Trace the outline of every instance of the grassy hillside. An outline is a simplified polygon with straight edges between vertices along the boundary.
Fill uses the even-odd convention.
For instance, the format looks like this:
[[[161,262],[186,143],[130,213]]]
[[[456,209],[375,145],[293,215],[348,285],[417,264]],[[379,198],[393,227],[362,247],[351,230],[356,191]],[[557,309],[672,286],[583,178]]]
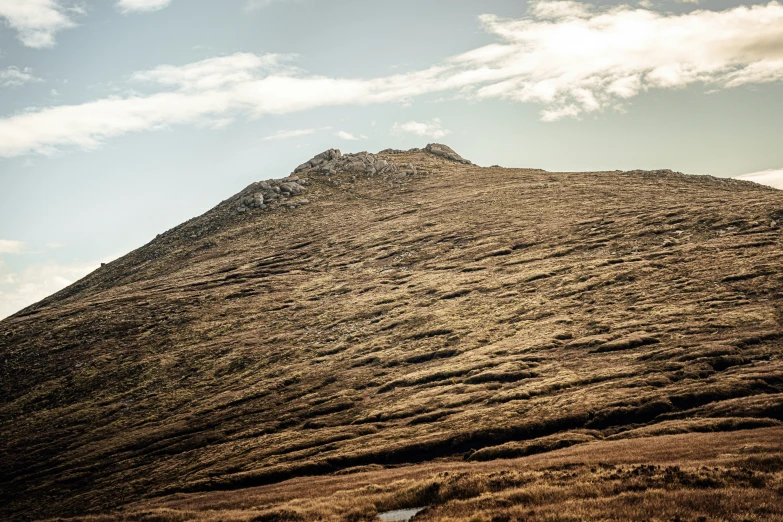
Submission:
[[[259,207],[242,195],[171,231],[50,298],[0,323],[0,471],[1,517],[19,520],[123,511],[102,520],[370,520],[383,509],[429,505],[421,520],[595,519],[613,512],[618,518],[714,516],[716,509],[754,520],[783,515],[783,442],[783,192],[746,182],[657,171],[562,173],[469,165],[419,150],[379,155],[400,167],[393,173],[299,171],[304,191]]]

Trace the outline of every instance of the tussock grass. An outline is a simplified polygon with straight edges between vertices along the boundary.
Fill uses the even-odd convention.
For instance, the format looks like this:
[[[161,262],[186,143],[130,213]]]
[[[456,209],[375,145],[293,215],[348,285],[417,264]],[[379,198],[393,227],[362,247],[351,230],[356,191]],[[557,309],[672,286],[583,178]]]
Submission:
[[[542,455],[507,461],[493,466],[488,463],[441,463],[410,467],[366,470],[334,478],[300,479],[274,486],[231,492],[153,500],[150,507],[106,516],[75,519],[81,521],[212,521],[216,520],[239,521],[267,520],[278,521],[372,521],[378,513],[390,510],[426,506],[416,519],[425,521],[562,520],[585,522],[593,520],[776,520],[783,516],[783,439],[779,428],[718,434],[689,434],[612,442],[599,441],[589,433],[573,433],[571,437],[587,437],[593,442],[557,451],[549,459]]]
[[[394,162],[415,164],[419,173],[400,183],[392,179],[309,175],[306,206],[232,216],[215,210],[178,227],[39,304],[0,323],[0,518],[9,520],[97,513],[132,504],[149,517],[186,516],[192,507],[133,504],[165,495],[197,496],[269,487],[301,477],[333,479],[352,492],[321,507],[281,495],[248,505],[230,502],[196,516],[223,519],[320,517],[324,520],[368,517],[374,508],[408,505],[394,490],[358,494],[355,478],[396,469],[490,454],[499,447],[541,458],[598,444],[589,441],[556,450],[575,433],[595,430],[596,439],[627,435],[650,441],[681,430],[712,437],[783,422],[783,366],[780,359],[783,240],[779,226],[783,193],[753,184],[663,172],[550,173],[531,169],[482,169],[414,151],[393,156]],[[443,492],[462,483],[417,475],[408,486],[425,488],[437,480],[440,510],[420,517],[501,517],[484,471],[463,481],[478,497],[451,498]],[[576,516],[587,519],[612,506],[631,517],[633,503],[648,502],[639,490],[582,500],[575,492],[590,485],[577,480],[563,505],[533,507],[533,518],[571,517],[564,506],[573,504]],[[558,481],[541,476],[541,495],[552,495]],[[773,478],[752,494],[772,495],[778,488]],[[706,499],[680,483],[683,498]],[[500,466],[507,458],[465,464]],[[531,519],[521,508],[505,515]],[[678,492],[665,490],[662,496],[672,502]],[[469,507],[451,512],[450,502]]]

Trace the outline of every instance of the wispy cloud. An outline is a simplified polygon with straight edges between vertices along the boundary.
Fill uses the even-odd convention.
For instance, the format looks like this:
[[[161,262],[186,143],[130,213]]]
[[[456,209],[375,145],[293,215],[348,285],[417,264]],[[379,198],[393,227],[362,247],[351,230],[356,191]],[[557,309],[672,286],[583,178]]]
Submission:
[[[100,266],[101,261],[89,262],[77,262],[66,264],[51,262],[33,264],[18,272],[13,272],[3,265],[0,258],[0,320],[66,287],[94,270]]]
[[[783,5],[775,1],[768,4],[717,11],[699,10],[680,15],[627,6],[599,7],[567,1],[535,3],[526,18],[510,20],[482,14],[481,25],[499,41],[459,55],[424,70],[370,79],[333,78],[313,75],[291,65],[291,56],[240,53],[179,66],[167,65],[133,75],[137,94],[100,99],[80,104],[30,109],[0,120],[0,156],[10,157],[30,153],[49,154],[63,147],[95,148],[108,138],[131,132],[154,130],[180,124],[225,126],[237,117],[256,118],[268,114],[284,114],[321,107],[395,102],[404,104],[421,95],[448,91],[475,100],[497,98],[542,105],[541,119],[551,121],[620,107],[645,90],[679,88],[698,83],[714,90],[783,80]]]
[[[539,2],[534,7],[530,19],[508,20],[484,14],[481,21],[486,30],[504,41],[500,44],[492,44],[461,55],[453,61],[486,78],[489,84],[479,88],[475,93],[478,98],[502,98],[546,105],[541,118],[548,121],[578,116],[616,106],[646,90],[653,88],[680,88],[697,82],[718,88],[775,81],[783,78],[783,6],[775,1],[763,6],[739,7],[719,12],[703,10],[677,15],[626,6],[603,9],[573,2]]]
[[[55,35],[60,31],[75,25],[68,15],[70,9],[64,8],[59,0],[0,0],[0,18],[4,19],[6,24],[17,33],[17,37],[25,46],[35,48],[47,48],[55,45]],[[73,12],[78,14],[78,10]]]
[[[0,239],[0,254],[21,254],[23,251],[26,244],[22,241],[10,240],[6,240]]]
[[[143,12],[148,12],[160,10],[168,6],[172,0],[118,0],[116,4],[118,9],[124,13]]]
[[[451,132],[447,129],[443,129],[440,118],[435,118],[429,122],[423,122],[409,121],[403,124],[395,123],[392,128],[392,133],[397,135],[406,134],[413,134],[419,136],[425,136],[437,139],[442,138]]]
[[[314,128],[290,130],[280,130],[273,134],[262,138],[265,140],[281,140],[290,139],[294,138],[313,134],[319,131],[331,130],[332,127],[324,127],[320,128]]]
[[[254,11],[258,10],[263,9],[273,4],[287,2],[299,2],[303,0],[247,0],[244,5],[244,9],[247,11]]]
[[[355,141],[360,140],[367,139],[367,136],[363,135],[355,135],[346,131],[341,130],[337,132],[336,131],[335,136],[341,139],[351,141]]]
[[[179,67],[164,66],[134,75],[135,82],[144,82],[159,92],[106,98],[77,105],[63,105],[28,111],[0,120],[0,156],[10,157],[32,152],[49,155],[62,147],[96,148],[108,138],[130,132],[157,129],[179,124],[202,124],[243,115],[254,118],[267,114],[282,114],[325,106],[392,101],[424,91],[410,75],[368,81],[305,76],[297,69],[286,64],[287,57],[239,53],[229,56],[209,59]],[[428,71],[417,76],[422,79],[435,73]]]
[[[285,130],[277,131],[275,134],[267,136],[262,139],[266,140],[281,140],[290,139],[303,136],[310,135],[316,132],[316,129],[299,129],[297,130]]]
[[[30,68],[19,69],[17,66],[10,66],[4,69],[0,69],[0,87],[8,88],[11,87],[19,87],[27,83],[36,83],[41,82],[44,80],[33,75]]]
[[[767,170],[745,174],[736,178],[750,181],[780,189],[783,189],[783,169],[771,169]]]
[[[29,245],[22,241],[0,239],[0,320],[62,289],[88,274],[100,266],[102,262],[108,262],[119,257],[119,255],[108,256],[101,260],[84,262],[78,261],[70,263],[59,263],[52,261],[33,263],[19,271],[12,270],[4,263],[3,256],[10,255],[28,256],[32,254],[38,254],[42,252],[29,249]],[[48,249],[58,249],[66,246],[58,241],[45,244]]]

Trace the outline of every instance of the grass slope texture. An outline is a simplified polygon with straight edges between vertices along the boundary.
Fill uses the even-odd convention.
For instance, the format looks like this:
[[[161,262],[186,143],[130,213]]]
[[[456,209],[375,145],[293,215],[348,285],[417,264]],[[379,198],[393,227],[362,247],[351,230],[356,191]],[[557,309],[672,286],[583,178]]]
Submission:
[[[427,506],[414,520],[492,521],[535,520],[783,520],[783,192],[748,182],[664,171],[562,172],[475,166],[446,147],[432,144],[425,149],[349,155],[327,150],[282,180],[258,183],[62,291],[0,323],[0,518],[8,521],[68,517],[96,521],[362,521],[386,510]]]

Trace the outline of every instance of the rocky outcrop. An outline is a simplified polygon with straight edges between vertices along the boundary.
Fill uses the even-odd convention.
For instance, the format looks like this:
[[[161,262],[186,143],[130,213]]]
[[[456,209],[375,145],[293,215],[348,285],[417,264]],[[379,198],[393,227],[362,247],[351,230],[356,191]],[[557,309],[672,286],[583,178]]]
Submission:
[[[323,165],[325,163],[332,162],[343,156],[338,149],[330,149],[317,155],[310,160],[297,167],[294,172],[297,173]]]
[[[447,146],[442,144],[433,143],[426,146],[425,151],[437,156],[443,157],[450,160],[458,162],[463,164],[472,165],[472,162],[463,158],[458,154],[454,150]]]
[[[362,152],[343,155],[339,149],[330,149],[319,154],[296,168],[293,174],[286,178],[257,182],[252,184],[228,200],[233,214],[242,214],[254,209],[266,209],[272,206],[294,206],[308,202],[302,199],[293,202],[288,199],[302,194],[306,189],[306,178],[300,178],[298,174],[333,176],[344,173],[350,174],[353,179],[359,176],[373,177],[380,174],[386,179],[391,176],[392,181],[401,182],[405,177],[418,174],[417,168],[411,163],[400,165],[388,158],[389,155],[420,152],[425,151],[431,154],[464,164],[473,165],[470,161],[466,160],[449,147],[442,144],[430,144],[424,149],[412,149],[408,151],[393,149],[387,149],[378,154]]]
[[[398,168],[396,163],[388,160],[379,155],[363,152],[343,155],[339,150],[330,149],[296,168],[295,173],[309,171],[330,176],[345,172],[369,176],[373,176],[377,174],[388,174],[397,172]]]
[[[296,175],[281,179],[255,182],[228,200],[228,203],[232,206],[235,213],[244,213],[253,208],[265,209],[270,205],[276,203],[281,203],[293,196],[298,196],[304,192],[306,180],[301,179]]]

